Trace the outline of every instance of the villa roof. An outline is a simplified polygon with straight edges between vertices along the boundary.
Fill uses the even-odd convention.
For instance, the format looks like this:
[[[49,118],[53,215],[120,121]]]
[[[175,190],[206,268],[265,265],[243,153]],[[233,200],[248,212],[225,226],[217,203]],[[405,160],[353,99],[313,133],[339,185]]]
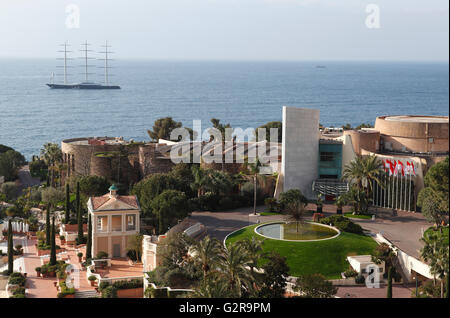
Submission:
[[[101,211],[122,210],[140,210],[139,203],[136,196],[131,196],[111,195],[109,193],[99,197],[90,197],[88,204],[92,211]]]

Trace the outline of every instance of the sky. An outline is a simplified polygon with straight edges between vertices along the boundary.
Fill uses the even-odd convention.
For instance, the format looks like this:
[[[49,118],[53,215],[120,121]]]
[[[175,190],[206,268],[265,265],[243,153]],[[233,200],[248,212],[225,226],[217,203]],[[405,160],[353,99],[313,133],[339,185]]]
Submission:
[[[400,61],[448,61],[449,51],[449,0],[218,0],[0,0],[0,57],[35,58],[55,58],[58,45],[67,41],[77,50],[86,39],[97,51],[106,39],[113,47],[115,58],[173,59],[182,60],[361,60]],[[72,5],[79,9],[79,20],[73,18],[77,16]],[[366,12],[366,7],[371,4],[377,7]],[[370,27],[366,24],[369,16]]]

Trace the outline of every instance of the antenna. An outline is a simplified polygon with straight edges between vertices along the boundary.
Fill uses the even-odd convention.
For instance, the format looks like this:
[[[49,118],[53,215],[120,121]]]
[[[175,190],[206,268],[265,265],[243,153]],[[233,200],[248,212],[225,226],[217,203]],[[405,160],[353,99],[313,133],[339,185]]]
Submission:
[[[108,85],[109,83],[108,77],[109,77],[108,69],[111,68],[108,64],[108,61],[110,61],[113,59],[108,58],[108,54],[110,54],[115,53],[110,51],[107,49],[112,47],[108,45],[108,40],[107,42],[106,40],[105,45],[101,46],[106,50],[98,53],[103,53],[105,54],[105,58],[103,59],[98,59],[100,60],[104,60],[105,62],[104,66],[99,68],[104,68],[105,70],[104,76],[105,80],[105,85]]]
[[[64,59],[63,57],[64,63],[64,67],[63,65],[64,71],[64,84],[67,84],[67,60],[71,58],[67,58],[67,53],[71,52],[72,51],[67,51],[67,47],[70,46],[67,42],[64,42],[66,43],[59,45],[64,47],[64,50],[57,52],[61,52],[64,53]]]
[[[80,45],[84,46],[84,49],[80,50],[81,51],[85,53],[83,58],[82,56],[81,59],[82,57],[85,61],[85,66],[84,64],[85,70],[85,81],[88,82],[88,75],[93,73],[88,73],[88,59],[94,59],[89,57],[88,56],[88,52],[92,52],[92,50],[89,50],[87,47],[91,45],[86,41],[84,41],[86,42]]]

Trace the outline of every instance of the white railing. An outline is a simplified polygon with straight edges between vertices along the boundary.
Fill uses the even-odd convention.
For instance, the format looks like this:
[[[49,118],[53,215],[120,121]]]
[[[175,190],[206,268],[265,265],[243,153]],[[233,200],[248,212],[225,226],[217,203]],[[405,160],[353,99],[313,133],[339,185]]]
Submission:
[[[397,256],[400,264],[404,272],[408,279],[412,278],[411,277],[411,273],[413,270],[421,275],[430,279],[434,278],[430,271],[430,267],[426,264],[415,258],[409,255],[394,245],[388,240],[378,233],[376,235],[376,240],[381,243],[385,243],[393,249]]]
[[[128,276],[126,277],[106,278],[102,278],[98,279],[98,283],[100,286],[100,283],[105,282],[109,282],[107,283],[113,284],[114,282],[121,281],[128,281],[136,279],[143,280],[143,276]]]
[[[192,237],[193,236],[201,232],[202,230],[201,223],[197,223],[184,230],[184,234],[185,234]]]

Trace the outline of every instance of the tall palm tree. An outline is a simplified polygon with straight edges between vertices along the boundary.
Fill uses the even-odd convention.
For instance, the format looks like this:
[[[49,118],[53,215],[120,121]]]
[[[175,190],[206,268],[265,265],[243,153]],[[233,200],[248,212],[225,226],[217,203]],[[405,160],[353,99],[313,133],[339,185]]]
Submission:
[[[243,295],[241,291],[242,287],[249,289],[252,287],[253,278],[248,268],[251,262],[251,259],[248,254],[246,250],[241,245],[237,244],[232,244],[226,249],[220,257],[220,261],[218,265],[219,269],[219,273],[222,277],[228,281],[228,288],[230,292],[236,292],[239,298]]]
[[[198,198],[199,197],[206,192],[211,192],[216,194],[223,193],[228,193],[233,186],[233,181],[232,177],[228,173],[211,169],[204,169],[198,166],[194,166],[192,170],[193,172],[194,180],[191,185],[192,190],[197,191]]]
[[[57,172],[58,168],[56,166],[56,164],[62,160],[62,152],[60,148],[57,144],[53,143],[46,143],[41,150],[40,155],[41,160],[43,160],[46,164],[48,166],[48,170],[50,175],[50,185],[53,186],[55,176],[53,175]]]
[[[305,213],[306,211],[305,206],[303,203],[296,201],[298,202],[293,202],[288,205],[287,208],[287,213],[286,217],[287,221],[295,222],[296,224],[296,231],[298,234],[299,228],[299,224],[305,223],[304,222]]]
[[[261,257],[261,254],[263,250],[263,246],[264,242],[263,240],[260,240],[253,236],[251,237],[253,238],[247,238],[236,243],[242,245],[245,250],[247,253],[250,260],[249,267],[250,267],[250,271],[253,275],[254,271],[254,268],[258,266],[258,261]]]
[[[346,181],[352,182],[356,185],[358,189],[365,189],[367,196],[372,189],[372,181],[382,184],[380,178],[383,172],[383,165],[382,161],[378,159],[375,155],[361,156],[359,155],[347,165],[344,170],[343,177]]]
[[[421,251],[421,255],[424,261],[429,262],[430,269],[430,273],[436,276],[440,279],[441,289],[441,298],[445,297],[444,296],[444,279],[449,273],[449,247],[444,240],[442,236],[436,233],[432,233],[425,239],[421,239],[425,244]]]
[[[200,284],[195,288],[193,293],[188,296],[191,298],[229,298],[235,296],[233,293],[228,290],[228,285],[226,281],[217,277],[209,277],[206,279],[202,280]]]
[[[203,276],[206,280],[207,275],[211,269],[218,263],[219,256],[222,252],[222,246],[218,240],[214,238],[212,239],[208,236],[202,240],[197,242],[193,247],[193,254],[195,255],[195,259],[196,263],[200,265],[202,272],[203,270]]]

